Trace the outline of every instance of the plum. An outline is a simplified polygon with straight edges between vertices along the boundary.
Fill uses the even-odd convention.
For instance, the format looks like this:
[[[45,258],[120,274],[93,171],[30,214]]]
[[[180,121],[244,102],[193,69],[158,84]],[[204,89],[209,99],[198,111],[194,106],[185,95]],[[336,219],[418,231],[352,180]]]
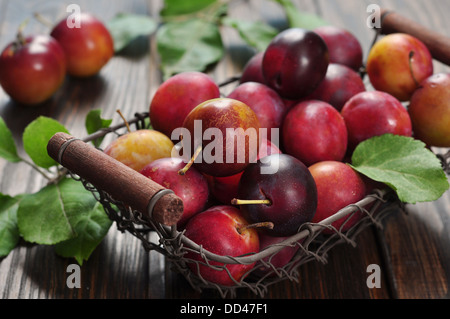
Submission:
[[[318,223],[324,220],[351,204],[355,204],[364,198],[366,194],[366,185],[365,181],[361,175],[348,165],[344,163],[335,161],[323,161],[310,166],[309,169],[316,183],[318,198],[317,210],[312,220],[313,223]],[[353,215],[350,214],[332,223],[332,226],[344,233],[364,216],[362,212],[356,209]],[[330,234],[334,232],[328,229],[324,229],[322,233]]]
[[[274,254],[270,256],[262,259],[264,262],[269,263],[276,269],[282,268],[288,264],[299,249],[299,245],[295,244],[296,245],[287,245]],[[260,251],[262,251],[266,248],[273,246],[281,247],[281,243],[290,237],[276,237],[270,236],[260,233],[259,235],[260,247]],[[267,275],[271,277],[275,276],[276,274],[271,266],[267,266],[261,261],[256,264],[253,273],[257,276],[262,277]]]
[[[438,73],[428,78],[422,82],[417,90],[413,94],[408,109],[413,125],[414,136],[430,146],[443,147],[450,147],[450,74],[446,73]]]
[[[312,94],[307,97],[310,99],[317,99],[329,103],[339,111],[341,111],[346,102],[356,94],[366,91],[366,88],[360,75],[352,69],[344,65],[332,63],[329,66],[325,77],[319,86]]]
[[[278,237],[286,237],[295,234],[303,223],[310,222],[315,214],[317,203],[317,189],[313,178],[307,167],[300,161],[288,154],[274,154],[263,158],[249,165],[245,170],[240,180],[238,190],[238,197],[232,203],[239,205],[244,216],[250,223],[267,222],[272,222],[274,225],[273,229],[260,230],[268,235]],[[273,170],[268,173],[267,169]]]
[[[177,224],[178,228],[183,228],[188,220],[197,213],[199,213],[205,209],[209,196],[209,188],[206,178],[193,167],[184,175],[178,174],[178,171],[184,167],[185,165],[181,158],[166,157],[154,161],[145,166],[140,173],[166,188],[173,190],[176,195],[182,199],[184,206],[183,213]]]
[[[412,126],[411,119],[406,109],[398,99],[387,93],[379,91],[366,91],[356,95],[347,102],[342,109],[341,113],[344,118],[347,127],[349,140],[348,145],[349,151],[354,150],[359,143],[372,137],[387,134],[392,134],[410,137],[412,136]]]
[[[350,32],[350,31],[340,27],[331,25],[326,25],[313,29],[313,31],[323,38],[328,48],[330,57],[330,63],[335,63],[345,65],[357,71],[363,66],[363,52],[361,44],[354,34]]]
[[[151,162],[160,158],[170,157],[174,146],[173,142],[164,134],[155,130],[146,129],[129,132],[121,136],[114,140],[105,148],[104,153],[110,156],[137,171],[141,170]]]
[[[50,34],[55,39],[59,42],[65,53],[67,64],[67,73],[76,77],[89,77],[98,73],[110,60],[114,55],[114,46],[113,39],[108,29],[104,23],[90,13],[84,12],[79,15],[80,27],[71,27],[66,18],[62,19],[55,25]]]
[[[185,236],[208,251],[223,256],[230,256],[237,257],[248,254],[259,252],[259,237],[256,229],[248,227],[249,225],[238,208],[228,205],[221,206],[214,206],[196,215],[190,220],[186,226]],[[189,250],[184,257],[192,262],[187,263],[193,273],[197,274],[204,279],[214,283],[226,286],[230,286],[234,285],[236,281],[242,280],[246,273],[254,267],[254,263],[250,264],[231,264],[225,265],[219,262],[210,260],[207,266],[201,254]],[[228,271],[210,267],[212,266],[221,267],[226,267]],[[193,261],[200,262],[198,265]]]
[[[411,96],[421,82],[433,74],[433,60],[431,54],[425,44],[418,39],[410,35],[401,33],[394,33],[386,36],[374,44],[369,53],[366,69],[371,83],[376,90],[386,92],[392,95],[401,101],[406,101],[410,100]]]
[[[287,114],[283,123],[282,132],[282,141],[285,152],[295,157],[308,166],[320,161],[329,160],[334,160],[341,161],[346,154],[348,142],[348,134],[344,119],[338,111],[332,106],[326,102],[315,100],[309,100],[300,103],[293,107]]]
[[[300,28],[290,28],[279,33],[270,43],[265,51],[262,64],[262,71],[267,85],[279,93],[281,97],[289,99],[299,99],[309,94],[316,89],[325,76],[329,63],[329,54],[328,49],[324,41],[319,35],[314,32]]]
[[[244,103],[237,100],[226,98],[219,98],[206,101],[196,107],[188,114],[183,123],[182,137],[182,144],[183,150],[192,155],[191,161],[186,166],[187,170],[192,164],[202,173],[213,176],[230,176],[243,171],[248,164],[256,160],[260,142],[259,135],[260,123],[254,111]]]
[[[239,182],[243,172],[234,175],[223,177],[219,177],[207,176],[208,181],[210,190],[213,196],[220,202],[224,204],[230,204],[234,197],[236,199],[238,188]],[[281,154],[281,150],[269,140],[263,139],[259,150],[257,159],[259,159],[272,154]]]
[[[244,67],[240,80],[240,84],[247,82],[255,82],[265,84],[265,80],[264,76],[262,72],[262,61],[264,54],[264,52],[259,52],[257,53],[251,57]]]
[[[150,104],[149,113],[151,123],[154,129],[160,131],[170,137],[173,131],[177,128],[182,127],[185,118],[191,110],[201,103],[208,100],[220,97],[220,92],[218,86],[209,75],[199,72],[194,71],[190,72],[183,72],[173,76],[165,81],[159,86],[154,95]]]
[[[278,93],[266,85],[255,82],[246,82],[235,88],[227,97],[238,100],[249,106],[256,114],[260,123],[260,129],[267,129],[267,137],[270,141],[272,129],[278,129],[281,125],[287,109],[286,105],[278,94]]]

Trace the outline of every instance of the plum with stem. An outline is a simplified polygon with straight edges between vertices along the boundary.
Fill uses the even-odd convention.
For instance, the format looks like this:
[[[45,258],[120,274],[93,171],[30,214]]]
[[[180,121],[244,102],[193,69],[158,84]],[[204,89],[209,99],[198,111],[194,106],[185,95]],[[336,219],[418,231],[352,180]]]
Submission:
[[[287,154],[274,154],[261,159],[256,163],[250,164],[245,170],[240,180],[237,198],[233,200],[233,204],[239,205],[244,217],[251,223],[269,221],[274,224],[273,229],[263,231],[268,235],[278,237],[286,237],[295,234],[303,223],[310,222],[315,214],[317,206],[317,190],[314,179],[308,169],[302,162]]]
[[[151,162],[141,170],[141,174],[151,179],[166,188],[173,190],[176,195],[182,199],[184,205],[183,209],[183,213],[177,224],[178,228],[182,229],[190,218],[205,209],[209,196],[209,188],[206,178],[194,168],[192,168],[183,176],[177,173],[179,170],[183,168],[185,164],[181,158],[161,158]]]
[[[259,237],[256,229],[252,227],[242,215],[238,208],[228,205],[214,206],[196,215],[188,222],[184,235],[202,248],[212,253],[222,256],[228,256],[237,257],[259,252]],[[200,253],[192,251],[188,251],[184,258],[191,261],[187,264],[193,273],[199,275],[204,279],[214,283],[226,286],[230,286],[234,285],[236,281],[242,280],[245,274],[253,268],[255,263],[245,264],[224,264],[217,261],[208,260],[208,265]]]
[[[20,27],[17,39],[6,46],[0,56],[0,84],[5,91],[13,100],[24,105],[37,105],[49,99],[61,86],[66,76],[66,59],[62,48],[57,41],[47,35],[39,35],[24,37]]]
[[[219,98],[206,101],[195,107],[185,118],[181,132],[183,156],[190,155],[190,159],[183,170],[179,170],[182,175],[193,165],[201,172],[213,176],[230,176],[243,171],[248,164],[256,160],[260,143],[259,134],[260,124],[256,114],[249,106],[237,100],[228,98]]]

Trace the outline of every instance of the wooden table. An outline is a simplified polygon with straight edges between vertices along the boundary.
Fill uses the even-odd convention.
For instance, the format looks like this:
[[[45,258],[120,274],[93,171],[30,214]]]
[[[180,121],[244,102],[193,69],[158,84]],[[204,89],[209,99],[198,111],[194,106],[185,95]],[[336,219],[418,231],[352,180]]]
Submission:
[[[272,286],[264,298],[313,299],[433,299],[450,298],[450,192],[446,194],[437,202],[406,206],[406,212],[396,211],[386,219],[382,230],[369,228],[357,238],[357,246],[341,245],[329,252],[328,264],[308,263],[299,272],[299,283],[285,282]],[[69,289],[66,284],[67,268],[74,260],[58,257],[50,246],[21,243],[7,257],[0,259],[0,299],[118,298],[172,299],[179,298],[219,298],[215,291],[195,292],[182,277],[170,271],[160,253],[144,251],[139,240],[127,233],[120,233],[113,224],[107,236],[81,268],[81,287]],[[149,52],[135,56],[115,56],[98,76],[84,80],[69,78],[51,101],[39,107],[28,108],[17,105],[0,89],[0,114],[13,132],[17,145],[21,149],[21,135],[26,125],[40,115],[54,118],[64,124],[74,136],[85,137],[84,118],[91,109],[102,109],[103,117],[114,119],[114,124],[121,121],[115,111],[119,108],[128,119],[136,112],[145,112],[157,87],[161,82],[153,37]],[[333,24],[347,28],[360,39],[366,54],[373,37],[373,31],[366,26],[367,6],[372,3],[394,10],[430,28],[448,35],[450,6],[450,1],[354,0],[299,0],[294,2],[299,9],[318,14]],[[67,3],[63,1],[0,0],[0,48],[12,40],[19,24],[37,10],[54,21],[65,15]],[[44,180],[25,164],[11,164],[0,158],[0,192],[13,196],[20,193],[36,191],[45,184]],[[163,1],[145,0],[119,1],[96,1],[72,0],[84,11],[92,12],[105,21],[119,12],[144,13],[157,17]],[[223,28],[222,32],[227,46],[227,55],[210,73],[217,83],[239,73],[251,52],[232,29]],[[263,19],[279,25],[287,24],[285,17],[279,5],[269,1],[251,0],[247,1],[234,1],[230,7],[230,15],[252,19]],[[367,267],[373,264],[381,266],[381,288],[368,288],[366,281],[369,275]],[[48,32],[45,26],[31,19],[27,30]],[[249,291],[239,291],[236,298],[256,298]],[[448,67],[436,62],[436,72],[448,71]]]

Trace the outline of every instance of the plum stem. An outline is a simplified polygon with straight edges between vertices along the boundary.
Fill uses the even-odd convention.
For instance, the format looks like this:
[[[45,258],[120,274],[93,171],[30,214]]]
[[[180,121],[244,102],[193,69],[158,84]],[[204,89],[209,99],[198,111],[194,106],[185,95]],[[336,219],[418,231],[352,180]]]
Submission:
[[[232,205],[252,205],[259,204],[270,205],[272,204],[271,200],[267,199],[255,200],[245,200],[233,198],[231,202]]]
[[[186,165],[181,169],[178,172],[179,175],[185,175],[186,173],[190,168],[193,164],[195,160],[198,156],[202,150],[202,145],[198,146],[194,154]]]
[[[17,33],[17,44],[16,49],[26,44],[26,40],[24,34],[23,36],[23,32],[26,26],[28,25],[29,19],[26,19],[19,25]]]
[[[33,15],[37,21],[44,25],[45,26],[51,29],[52,27],[53,29],[53,24],[48,20],[41,15],[40,13],[36,12],[34,12]]]
[[[36,165],[32,162],[24,158],[21,158],[21,161],[26,164],[28,165],[43,176],[43,177],[49,181],[50,181],[53,179],[48,175]]]
[[[132,132],[131,131],[131,129],[128,122],[125,118],[121,111],[120,110],[116,110],[116,112],[120,115],[126,126],[128,133]]]
[[[271,222],[260,222],[258,223],[250,224],[240,227],[237,228],[238,233],[241,234],[246,230],[250,229],[259,228],[273,229],[274,228],[274,224]]]
[[[239,81],[241,79],[241,75],[237,75],[239,76],[235,76],[231,77],[224,81],[218,84],[219,87],[223,87],[229,84]]]

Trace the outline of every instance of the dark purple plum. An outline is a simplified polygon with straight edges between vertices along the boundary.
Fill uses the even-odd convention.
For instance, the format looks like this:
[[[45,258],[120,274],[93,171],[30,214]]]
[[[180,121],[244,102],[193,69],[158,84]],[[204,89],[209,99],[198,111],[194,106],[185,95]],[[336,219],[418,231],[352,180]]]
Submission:
[[[265,51],[262,64],[262,70],[266,83],[284,98],[289,99],[299,99],[306,96],[316,89],[325,76],[329,63],[329,55],[327,46],[322,38],[317,34],[309,30],[298,28],[291,28],[279,33],[271,42]]]
[[[303,223],[311,221],[317,208],[317,190],[314,179],[308,169],[302,162],[287,154],[273,154],[251,164],[245,169],[238,186],[238,198],[232,202],[240,207],[241,211],[249,223],[270,222],[274,224],[273,229],[260,230],[268,235],[278,237],[285,237],[294,235]]]
[[[249,60],[244,67],[240,80],[240,84],[247,82],[254,82],[261,83],[265,84],[265,81],[264,76],[262,72],[262,61],[264,54],[264,52],[259,52],[249,59]]]
[[[362,79],[358,73],[352,69],[342,64],[331,63],[328,68],[326,76],[319,86],[309,97],[311,99],[317,99],[329,103],[339,111],[341,111],[346,102],[355,95],[366,90],[365,86]]]
[[[239,182],[243,172],[234,175],[223,177],[206,176],[209,184],[209,188],[211,193],[220,203],[229,205],[234,198],[236,198],[238,189]],[[257,159],[259,159],[272,154],[278,154],[282,153],[280,149],[274,144],[270,140],[262,138],[262,141],[258,153]]]
[[[347,30],[340,27],[329,25],[323,26],[314,29],[313,31],[322,37],[327,45],[330,56],[330,63],[336,63],[345,65],[357,71],[360,69],[363,63],[363,52],[361,44],[354,34]]]

